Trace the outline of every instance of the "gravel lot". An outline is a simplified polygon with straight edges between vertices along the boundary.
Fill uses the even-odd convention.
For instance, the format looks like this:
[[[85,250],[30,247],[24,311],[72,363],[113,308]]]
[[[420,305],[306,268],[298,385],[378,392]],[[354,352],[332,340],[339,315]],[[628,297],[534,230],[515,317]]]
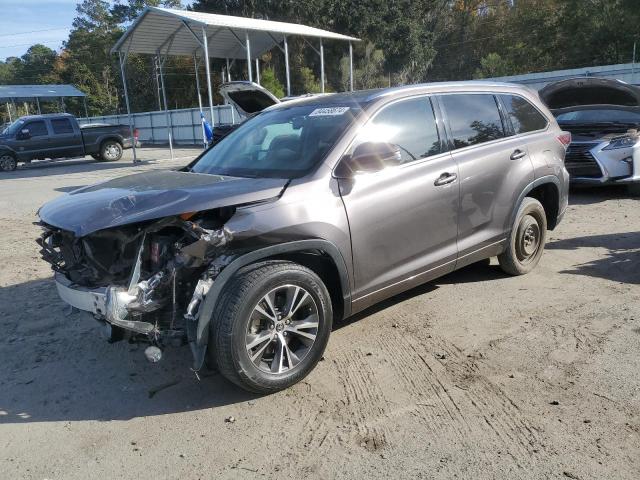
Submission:
[[[572,191],[571,205],[563,223],[552,234],[538,270],[516,279],[504,276],[493,261],[472,266],[393,299],[335,327],[325,358],[305,381],[288,390],[264,398],[247,394],[212,373],[198,381],[189,371],[189,349],[169,350],[160,364],[152,365],[145,361],[141,349],[124,343],[110,345],[100,338],[98,324],[82,314],[65,317],[47,265],[39,259],[34,222],[38,206],[71,188],[134,172],[186,163],[198,150],[178,150],[179,159],[132,166],[128,160],[106,165],[82,160],[34,165],[0,176],[0,427],[0,477],[8,479],[167,478],[306,478],[640,479],[640,272],[640,210],[638,200],[617,189]],[[167,151],[144,149],[141,156],[150,160],[168,157]]]

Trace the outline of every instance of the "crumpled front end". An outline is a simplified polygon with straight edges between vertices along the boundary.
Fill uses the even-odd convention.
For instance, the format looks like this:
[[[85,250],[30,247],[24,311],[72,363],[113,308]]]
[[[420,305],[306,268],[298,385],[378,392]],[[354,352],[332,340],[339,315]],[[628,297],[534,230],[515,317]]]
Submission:
[[[204,297],[227,260],[226,248],[234,235],[223,225],[234,214],[235,208],[226,207],[196,214],[189,214],[99,231],[84,237],[77,237],[73,233],[42,223],[43,233],[38,241],[43,259],[52,265],[59,296],[73,308],[87,312],[106,325],[111,341],[125,338],[130,341],[146,343],[159,348],[193,342],[193,336]]]

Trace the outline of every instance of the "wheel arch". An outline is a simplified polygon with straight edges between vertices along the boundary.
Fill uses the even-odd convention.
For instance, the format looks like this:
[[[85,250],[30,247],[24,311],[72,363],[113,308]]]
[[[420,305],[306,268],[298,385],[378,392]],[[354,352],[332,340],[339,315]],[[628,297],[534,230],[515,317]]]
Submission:
[[[558,223],[558,219],[560,211],[560,198],[561,184],[559,179],[555,176],[550,175],[538,178],[529,184],[521,193],[510,216],[509,229],[514,223],[518,212],[523,201],[527,197],[531,197],[537,199],[544,207],[548,230],[553,230]]]
[[[98,142],[99,148],[100,152],[101,151],[104,144],[108,141],[114,141],[120,144],[121,147],[124,147],[124,144],[123,139],[117,136],[104,136],[106,137],[101,137]]]
[[[226,266],[217,277],[205,298],[195,334],[194,356],[194,370],[200,370],[207,347],[209,329],[215,305],[222,290],[231,278],[242,268],[252,264],[267,260],[289,260],[300,264],[314,271],[323,281],[329,291],[334,309],[343,319],[351,314],[351,292],[347,265],[338,248],[332,243],[326,240],[316,239],[289,242],[261,248],[238,256]]]

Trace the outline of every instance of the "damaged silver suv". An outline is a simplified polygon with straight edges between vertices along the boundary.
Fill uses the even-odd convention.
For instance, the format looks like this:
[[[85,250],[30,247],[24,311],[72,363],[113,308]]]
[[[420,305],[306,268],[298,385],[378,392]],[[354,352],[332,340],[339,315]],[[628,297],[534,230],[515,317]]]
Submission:
[[[43,258],[52,265],[59,294],[72,307],[90,313],[107,327],[111,338],[146,343],[152,358],[170,345],[190,344],[196,372],[207,362],[233,383],[253,392],[274,392],[304,379],[322,357],[334,322],[354,314],[384,299],[479,260],[496,255],[507,274],[525,274],[537,266],[543,252],[547,230],[556,227],[567,207],[568,174],[562,163],[569,140],[534,92],[515,85],[474,82],[435,84],[302,98],[265,108],[180,171],[155,171],[124,177],[76,190],[44,205],[38,212],[44,232],[39,241]]]

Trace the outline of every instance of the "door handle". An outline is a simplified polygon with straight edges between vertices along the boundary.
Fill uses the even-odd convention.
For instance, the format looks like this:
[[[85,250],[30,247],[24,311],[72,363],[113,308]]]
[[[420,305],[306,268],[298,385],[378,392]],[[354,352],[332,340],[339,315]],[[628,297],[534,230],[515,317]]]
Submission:
[[[517,149],[511,154],[510,159],[513,160],[517,160],[523,158],[527,155],[526,151],[520,150],[521,149]]]
[[[449,184],[453,182],[457,179],[457,175],[454,173],[450,173],[446,172],[441,174],[439,178],[435,180],[434,185],[437,186],[441,186]]]

